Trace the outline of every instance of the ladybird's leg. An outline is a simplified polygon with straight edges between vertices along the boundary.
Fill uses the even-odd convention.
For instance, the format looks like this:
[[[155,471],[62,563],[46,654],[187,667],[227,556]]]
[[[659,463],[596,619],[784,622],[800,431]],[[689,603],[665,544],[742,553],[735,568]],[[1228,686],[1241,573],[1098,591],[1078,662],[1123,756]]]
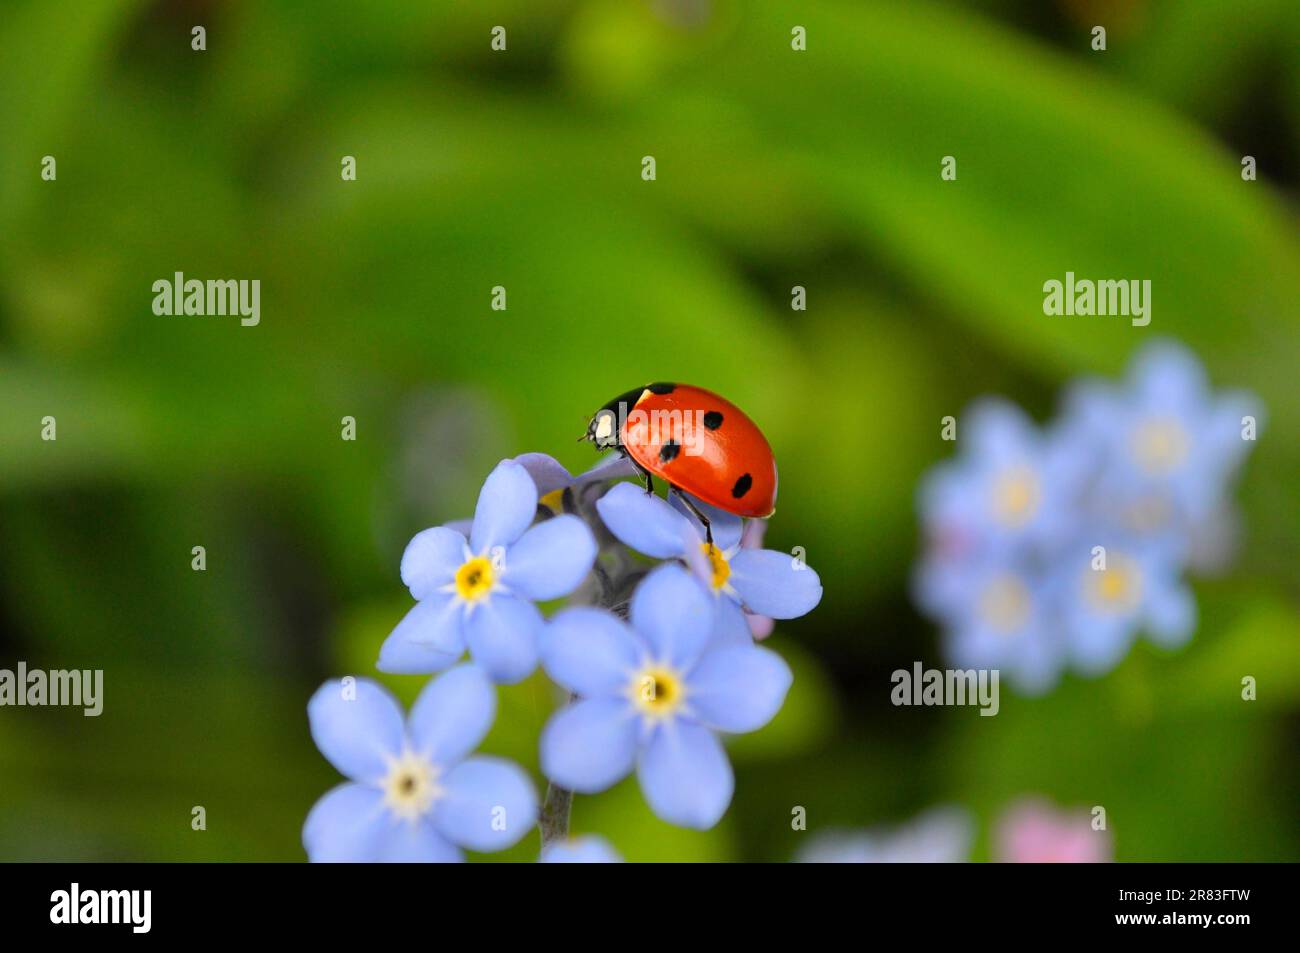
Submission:
[[[630,461],[637,474],[644,480],[646,493],[653,496],[654,491],[654,487],[652,474],[647,470],[632,456],[624,451],[623,454],[624,458]]]
[[[676,487],[673,487],[673,491],[700,521],[706,532],[706,542],[711,548],[713,544],[710,521],[686,494]]]

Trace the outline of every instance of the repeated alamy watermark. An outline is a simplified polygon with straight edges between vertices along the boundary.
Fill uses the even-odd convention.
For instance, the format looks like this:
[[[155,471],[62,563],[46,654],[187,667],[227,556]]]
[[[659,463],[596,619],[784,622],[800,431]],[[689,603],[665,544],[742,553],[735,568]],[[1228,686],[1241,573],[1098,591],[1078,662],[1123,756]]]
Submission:
[[[999,682],[1000,672],[996,669],[981,669],[955,670],[925,669],[922,662],[916,660],[911,671],[902,669],[896,670],[891,674],[891,702],[896,706],[980,706],[980,716],[995,716],[1000,708]]]
[[[704,452],[705,436],[708,431],[708,414],[705,410],[659,409],[646,410],[633,406],[630,410],[627,401],[619,401],[616,411],[610,407],[602,408],[592,419],[587,436],[601,449],[621,446],[622,435],[626,433],[628,439],[644,446],[675,447],[682,456],[698,456]]]
[[[1064,280],[1050,279],[1043,284],[1044,299],[1043,310],[1045,314],[1055,316],[1130,316],[1132,326],[1146,327],[1151,321],[1151,281],[1132,279],[1077,279],[1072,271],[1067,271]]]
[[[151,285],[154,293],[153,314],[160,316],[182,315],[215,316],[239,315],[241,326],[251,327],[260,324],[260,279],[186,279],[183,272],[175,272],[172,279],[158,279]]]
[[[28,669],[25,661],[18,661],[16,670],[0,669],[0,706],[64,706],[83,707],[85,717],[99,716],[103,708],[103,670],[54,670]]]

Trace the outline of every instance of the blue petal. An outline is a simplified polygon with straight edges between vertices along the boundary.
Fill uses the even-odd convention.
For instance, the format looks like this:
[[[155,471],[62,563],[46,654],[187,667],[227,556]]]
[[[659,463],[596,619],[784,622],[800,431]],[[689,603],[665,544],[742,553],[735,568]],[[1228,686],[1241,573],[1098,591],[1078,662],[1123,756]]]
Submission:
[[[445,794],[435,803],[433,821],[439,832],[455,844],[478,851],[498,851],[513,845],[536,825],[538,806],[536,791],[527,775],[516,764],[497,758],[477,756],[462,762],[439,780]]]
[[[631,459],[621,454],[615,454],[604,458],[587,470],[573,478],[574,484],[579,486],[594,482],[617,479],[627,479],[637,475],[637,470]]]
[[[303,845],[311,862],[364,862],[373,860],[378,856],[389,817],[384,807],[381,791],[371,786],[354,783],[344,783],[333,788],[318,800],[307,816],[302,833]]]
[[[594,535],[584,522],[576,516],[566,514],[551,518],[531,528],[507,551],[504,574],[507,586],[532,600],[546,600],[568,595],[580,584],[592,567],[597,551]]]
[[[643,653],[637,637],[628,626],[610,612],[590,607],[576,607],[563,610],[554,616],[544,628],[540,638],[541,661],[548,675],[568,691],[584,696],[617,694],[629,685]]]
[[[720,595],[721,591],[714,588],[713,583],[714,574],[712,561],[704,546],[703,541],[698,545],[692,544],[687,546],[682,557],[687,566],[695,577],[709,592],[715,595]]]
[[[407,732],[414,750],[424,753],[431,762],[444,768],[458,763],[478,746],[492,725],[496,710],[496,690],[483,671],[472,665],[461,665],[430,681],[417,698],[408,717]]]
[[[734,788],[734,778],[731,767],[720,742],[710,730],[698,724],[677,719],[661,725],[640,759],[638,775],[645,798],[655,814],[664,820],[682,827],[703,830],[711,828],[720,820],[730,803]]]
[[[570,485],[574,481],[567,469],[554,458],[547,454],[538,452],[530,452],[513,457],[513,462],[523,466],[533,481],[539,497]]]
[[[964,414],[965,443],[981,461],[995,463],[1022,456],[1038,437],[1033,423],[1017,405],[1000,398],[981,398],[973,403]]]
[[[715,597],[715,616],[713,646],[749,647],[753,645],[754,637],[749,621],[739,604],[733,599],[727,596]]]
[[[383,672],[393,674],[428,674],[444,670],[456,664],[462,656],[440,652],[425,644],[407,641],[394,632],[383,644],[376,665],[377,669]]]
[[[1175,648],[1184,644],[1191,636],[1195,628],[1197,616],[1197,606],[1194,596],[1186,587],[1173,582],[1163,581],[1152,589],[1146,608],[1147,633],[1151,640],[1167,648]]]
[[[1186,408],[1198,402],[1206,392],[1208,384],[1203,366],[1191,351],[1170,339],[1160,339],[1147,344],[1132,361],[1128,371],[1128,379],[1137,397],[1152,404],[1178,408]]]
[[[396,700],[374,681],[362,678],[347,686],[340,680],[328,681],[320,687],[309,702],[308,713],[312,737],[322,753],[342,774],[356,781],[373,782],[385,777],[388,769],[388,758],[401,752],[404,735],[402,711]]]
[[[637,749],[637,720],[629,702],[620,698],[594,698],[573,702],[555,714],[546,725],[541,736],[540,753],[543,774],[557,784],[581,793],[594,793],[605,790],[632,771]]]
[[[462,852],[442,836],[428,818],[422,818],[414,822],[390,816],[380,839],[378,854],[374,859],[386,863],[458,863],[464,860]]]
[[[539,859],[539,863],[620,863],[624,860],[604,838],[594,835],[586,835],[563,841],[554,842],[544,849]]]
[[[464,637],[462,629],[463,607],[452,597],[446,594],[437,594],[419,603],[409,611],[383,644],[377,664],[380,671],[402,674],[425,674],[446,669],[457,662],[464,651]]]
[[[602,520],[613,535],[626,545],[651,557],[663,559],[682,555],[686,550],[688,541],[701,539],[689,522],[663,500],[630,483],[619,483],[597,502],[597,509]]]
[[[713,632],[715,617],[713,600],[697,579],[677,564],[665,564],[652,571],[638,587],[631,601],[630,615],[633,626],[651,645],[655,661],[669,663],[678,668],[689,668],[706,646]]]
[[[532,603],[507,595],[497,594],[489,597],[475,607],[465,622],[466,639],[472,657],[497,683],[512,684],[520,681],[533,672],[538,662],[538,635],[543,623],[541,614]]]
[[[466,541],[463,535],[450,528],[439,526],[427,529],[417,534],[406,547],[401,560],[400,573],[403,581],[417,600],[422,600],[432,595],[440,588],[454,581],[456,570],[464,563],[466,554]]]
[[[709,520],[715,546],[724,551],[728,551],[740,544],[744,523],[742,518],[717,508],[691,496],[691,501]],[[675,493],[669,495],[669,504],[690,523],[701,540],[705,539],[705,530],[703,525],[680,497]]]
[[[693,714],[710,727],[727,732],[747,732],[756,730],[769,722],[781,708],[793,678],[790,668],[781,657],[767,649],[750,646],[714,648],[705,654],[687,678],[689,702]]]
[[[1069,649],[1071,656],[1079,673],[1092,676],[1101,674],[1113,669],[1129,650],[1134,639],[1136,626],[1134,619],[1127,615],[1094,615],[1086,610],[1076,609],[1077,618],[1072,629]]]
[[[482,488],[478,499],[470,538],[471,548],[475,554],[484,554],[496,545],[508,546],[520,537],[533,521],[538,503],[537,489],[524,466],[505,459],[489,475]]]
[[[422,600],[407,613],[394,629],[393,634],[403,641],[425,646],[445,654],[459,656],[465,649],[465,640],[463,631],[464,605],[454,594],[437,592]]]
[[[770,550],[741,550],[730,561],[731,574],[728,581],[741,597],[746,607],[758,614],[778,619],[790,619],[804,615],[817,606],[821,599],[823,590],[817,573],[808,565],[787,554]]]

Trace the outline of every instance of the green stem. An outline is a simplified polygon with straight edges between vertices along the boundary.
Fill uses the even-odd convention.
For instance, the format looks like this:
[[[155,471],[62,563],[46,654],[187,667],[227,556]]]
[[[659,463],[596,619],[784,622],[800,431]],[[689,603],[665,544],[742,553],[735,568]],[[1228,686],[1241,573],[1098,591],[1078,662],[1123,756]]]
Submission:
[[[554,783],[549,783],[541,809],[538,823],[543,850],[554,842],[568,840],[573,796],[573,792]],[[595,605],[618,612],[622,608],[620,615],[626,617],[626,608],[614,606],[620,581],[618,572],[614,577],[597,561],[593,568],[593,573],[599,585],[600,592]],[[569,704],[573,703],[577,696],[570,696]]]
[[[573,792],[551,783],[547,789],[539,820],[542,848],[544,849],[554,842],[567,840],[568,836]]]

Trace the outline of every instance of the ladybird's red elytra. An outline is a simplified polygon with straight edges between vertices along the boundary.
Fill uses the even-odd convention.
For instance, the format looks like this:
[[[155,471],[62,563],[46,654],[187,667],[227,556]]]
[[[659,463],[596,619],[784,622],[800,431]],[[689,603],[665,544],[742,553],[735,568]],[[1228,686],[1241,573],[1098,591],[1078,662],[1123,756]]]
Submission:
[[[742,517],[767,518],[774,510],[777,488],[777,470],[771,446],[757,425],[734,404],[709,390],[685,384],[653,383],[617,396],[595,413],[585,436],[603,450],[616,448],[628,456],[645,475],[662,478],[670,486],[716,508]]]

